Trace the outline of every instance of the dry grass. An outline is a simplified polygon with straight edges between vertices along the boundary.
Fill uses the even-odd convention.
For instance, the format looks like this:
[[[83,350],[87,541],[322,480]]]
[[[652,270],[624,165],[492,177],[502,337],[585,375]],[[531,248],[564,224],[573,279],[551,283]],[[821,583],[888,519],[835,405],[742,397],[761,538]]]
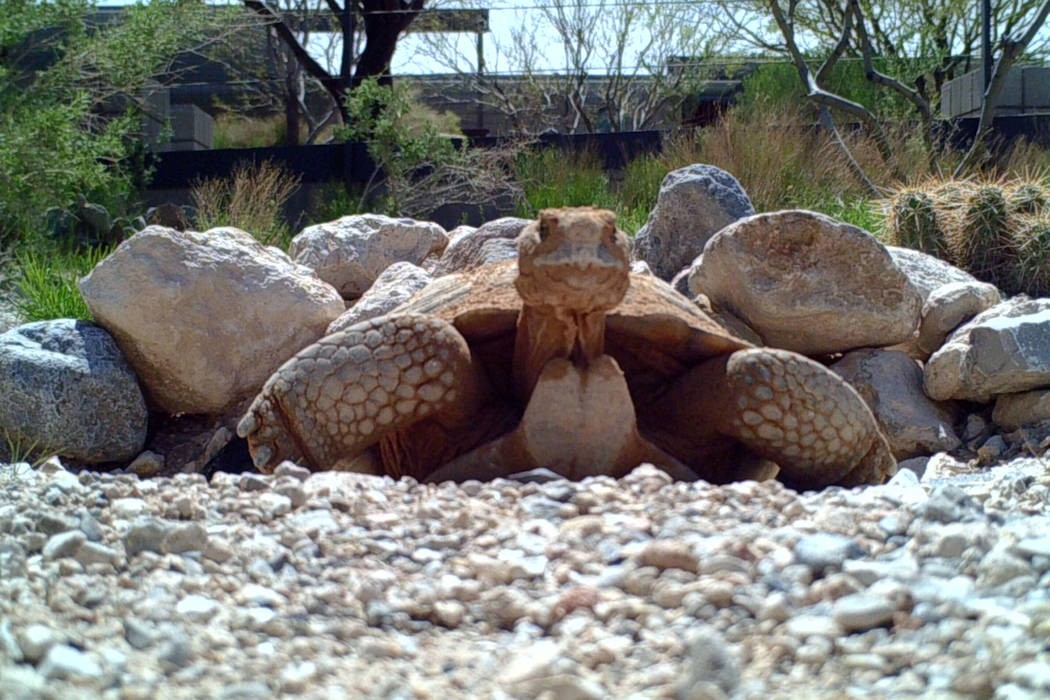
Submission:
[[[766,109],[732,110],[717,124],[693,135],[684,134],[670,140],[661,157],[668,170],[699,162],[715,165],[733,174],[748,194],[757,211],[769,211],[793,207],[812,208],[832,198],[866,197],[870,194],[854,175],[842,151],[826,131],[816,126],[804,112],[783,107],[770,107]],[[856,160],[877,185],[889,188],[889,169],[880,154],[873,138],[860,131],[844,133],[844,137]],[[908,164],[913,172],[922,168],[923,159],[914,157],[918,147],[914,135],[903,129],[892,129],[888,132],[899,165]]]
[[[197,181],[193,184],[192,195],[197,210],[198,226],[203,229],[219,226],[233,226],[249,232],[266,245],[277,245],[285,249],[292,234],[283,216],[284,205],[300,186],[300,179],[269,160],[261,163],[245,162],[238,164],[229,178]]]

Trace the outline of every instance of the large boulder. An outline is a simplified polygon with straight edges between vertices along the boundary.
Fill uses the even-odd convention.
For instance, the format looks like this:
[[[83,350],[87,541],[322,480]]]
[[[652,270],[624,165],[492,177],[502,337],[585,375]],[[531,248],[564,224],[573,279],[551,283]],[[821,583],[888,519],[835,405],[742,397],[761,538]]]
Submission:
[[[432,277],[426,270],[407,262],[399,262],[392,265],[379,275],[375,282],[354,305],[331,323],[326,330],[326,334],[334,333],[345,329],[355,324],[390,312],[432,281]]]
[[[334,221],[309,226],[292,239],[288,252],[296,262],[314,269],[320,278],[335,287],[344,298],[355,299],[361,296],[387,267],[400,260],[419,266],[429,255],[442,253],[448,243],[448,235],[437,223],[417,221],[409,218],[394,218],[376,214],[348,215]]]
[[[223,414],[256,393],[273,371],[296,352],[322,336],[328,324],[342,313],[345,305],[336,290],[304,266],[298,265],[277,249],[265,247],[248,234],[235,228],[218,228],[201,233],[150,226],[125,241],[78,283],[81,293],[98,322],[112,334],[140,378],[148,399],[158,408],[172,414],[191,413]]]
[[[450,243],[433,269],[433,276],[438,277],[452,273],[470,270],[491,262],[516,258],[517,254],[516,239],[523,228],[533,221],[516,217],[504,217],[486,223],[474,230],[464,230]]]
[[[742,218],[753,215],[755,211],[745,191],[731,174],[714,166],[702,164],[695,164],[669,172],[662,181],[655,207],[650,213],[647,222],[637,233],[634,240],[634,257],[648,262],[654,274],[667,282],[702,253],[708,240],[722,228]]]
[[[922,386],[923,375],[919,364],[904,352],[878,349],[865,349],[850,352],[829,367],[854,387],[870,408],[889,443],[895,458],[899,460],[956,449],[961,443],[953,428],[955,417],[952,405],[936,403],[924,394]]]
[[[1050,299],[1030,299],[1020,296],[1001,303],[981,313],[951,334],[940,349],[929,358],[924,371],[925,392],[935,400],[958,399],[989,403],[996,395],[1020,392],[1050,386]]]
[[[141,451],[146,438],[148,418],[146,403],[134,373],[112,337],[103,329],[91,323],[68,319],[23,324],[0,335],[0,435],[23,444],[54,452],[64,457],[90,463],[129,460]]]
[[[708,242],[701,260],[693,269],[688,283],[692,294],[706,294],[714,305],[732,311],[756,331],[768,345],[811,355],[838,353],[861,347],[893,345],[910,339],[917,326],[921,304],[920,296],[897,267],[883,245],[862,229],[814,212],[791,210],[749,216],[726,227]]]

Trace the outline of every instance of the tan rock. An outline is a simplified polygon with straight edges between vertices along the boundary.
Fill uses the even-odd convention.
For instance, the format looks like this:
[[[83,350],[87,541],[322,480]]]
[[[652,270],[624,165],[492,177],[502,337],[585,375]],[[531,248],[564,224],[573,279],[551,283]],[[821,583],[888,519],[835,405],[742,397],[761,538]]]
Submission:
[[[218,228],[203,232],[183,232],[151,225],[128,239],[78,283],[81,293],[98,322],[112,334],[136,372],[152,405],[169,413],[223,413],[238,402],[256,393],[272,372],[298,350],[320,338],[328,324],[343,311],[343,303],[335,289],[276,249],[264,247],[248,234],[235,228]]]
[[[706,294],[714,305],[726,308],[737,314],[771,346],[812,355],[843,352],[860,347],[880,347],[908,341],[918,324],[921,297],[894,263],[884,246],[864,230],[813,212],[792,210],[750,216],[725,227],[708,242],[702,260],[694,269],[689,282],[692,294]]]
[[[939,349],[948,335],[963,323],[1000,302],[1000,293],[994,285],[975,280],[971,282],[956,282],[941,286],[930,292],[923,304],[917,346],[927,357]]]
[[[1005,394],[997,396],[992,418],[996,425],[1007,431],[1017,430],[1023,426],[1036,423],[1050,419],[1050,389],[1039,389],[1021,393]]]
[[[393,218],[376,214],[358,214],[305,228],[292,241],[289,247],[289,254],[296,262],[314,269],[320,278],[335,287],[344,298],[353,299],[362,295],[375,281],[377,277],[393,263],[401,261],[419,265],[429,256],[442,253],[448,244],[448,235],[439,224],[406,218]]]

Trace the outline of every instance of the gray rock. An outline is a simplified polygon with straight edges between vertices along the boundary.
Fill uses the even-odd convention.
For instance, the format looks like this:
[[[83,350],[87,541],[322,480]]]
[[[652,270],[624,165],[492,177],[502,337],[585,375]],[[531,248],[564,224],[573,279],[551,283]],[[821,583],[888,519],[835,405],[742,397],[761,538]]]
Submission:
[[[147,551],[159,553],[163,551],[163,544],[171,529],[169,524],[154,518],[144,517],[136,520],[124,535],[123,540],[127,557],[131,557],[140,552]]]
[[[957,485],[937,485],[931,493],[930,497],[917,509],[916,514],[920,517],[930,521],[943,523],[968,522],[983,520],[985,516],[979,504]]]
[[[999,291],[992,285],[974,280],[973,282],[954,282],[934,289],[925,299],[920,315],[920,325],[917,346],[927,357],[939,349],[949,334],[961,324],[1001,302]]]
[[[814,212],[792,210],[749,216],[724,228],[708,242],[699,265],[694,268],[690,278],[691,293],[706,295],[714,306],[731,310],[759,334],[767,345],[806,354],[827,354],[847,351],[860,347],[882,347],[909,340],[918,326],[921,299],[904,274],[898,270],[884,246],[868,232]]]
[[[182,598],[177,604],[175,608],[176,613],[185,617],[194,622],[200,622],[210,618],[220,609],[220,604],[212,598],[199,594],[191,594]]]
[[[115,549],[96,542],[92,542],[88,541],[81,544],[74,554],[77,561],[84,565],[88,565],[97,563],[110,564],[114,566],[119,566],[123,561],[123,556]]]
[[[927,397],[922,388],[923,374],[920,366],[903,352],[889,350],[865,349],[850,352],[829,368],[855,388],[868,405],[887,439],[895,458],[899,460],[957,448],[961,443],[953,428],[955,417],[952,406],[934,402]]]
[[[844,630],[832,617],[824,615],[805,614],[793,617],[785,623],[785,629],[791,635],[800,639],[806,639],[810,637],[817,637],[836,638],[842,636]]]
[[[477,229],[460,236],[448,246],[435,266],[433,272],[434,277],[470,270],[487,263],[516,258],[517,252],[515,239],[521,231],[532,220],[514,217],[506,217],[487,222]]]
[[[25,549],[19,542],[12,539],[6,539],[0,542],[0,580],[19,578],[23,577],[27,574],[26,561],[26,553]]]
[[[74,680],[79,679],[101,679],[103,672],[101,665],[96,661],[86,654],[68,645],[59,645],[50,648],[46,656],[40,664],[38,670],[41,675],[49,680],[64,679]]]
[[[686,700],[696,697],[695,693],[699,686],[711,684],[727,697],[731,697],[740,685],[740,667],[724,638],[714,627],[702,626],[695,634],[683,663],[684,672],[677,688],[677,697]]]
[[[333,286],[346,299],[358,298],[370,288],[382,272],[396,262],[406,262],[419,266],[430,254],[441,253],[448,244],[448,235],[437,223],[417,221],[409,218],[393,218],[376,214],[359,214],[308,227],[293,238],[289,247],[289,254],[296,262],[314,269],[320,278]]]
[[[896,266],[905,274],[915,290],[919,293],[923,302],[927,300],[931,293],[945,285],[956,283],[971,284],[981,284],[978,280],[968,273],[934,256],[909,248],[886,246]]]
[[[155,635],[149,626],[145,623],[134,618],[124,618],[123,623],[126,641],[135,649],[141,650],[151,647],[155,640]]]
[[[895,608],[884,597],[865,593],[858,593],[845,596],[835,601],[832,610],[832,618],[845,629],[850,632],[867,630],[884,625],[892,621]]]
[[[45,545],[42,553],[45,559],[56,559],[73,556],[77,551],[87,540],[86,534],[78,530],[73,530],[52,536]]]
[[[828,573],[840,570],[847,559],[862,557],[866,552],[855,539],[840,534],[818,533],[801,537],[795,544],[794,551],[796,561],[807,566],[816,574]]]
[[[27,444],[48,449],[68,458],[95,463],[130,459],[141,450],[145,441],[148,417],[145,400],[134,373],[113,339],[106,331],[91,323],[69,319],[28,323],[0,335],[0,426],[11,436]]]
[[[396,262],[383,271],[369,288],[354,305],[330,324],[326,330],[326,334],[338,332],[356,324],[390,312],[432,281],[432,277],[426,270],[407,262]]]
[[[59,513],[46,512],[39,515],[36,522],[36,530],[44,533],[48,535],[53,535],[71,530],[76,529],[78,525],[77,520],[71,516]]]
[[[60,634],[43,624],[30,624],[16,634],[20,649],[25,659],[32,663],[37,663],[51,648],[64,642],[64,638]]]
[[[1050,299],[1031,299],[1015,297],[980,314],[951,334],[941,348],[931,356],[925,367],[924,384],[926,393],[936,400],[958,399],[987,402],[997,395],[1025,391],[1050,385]]]
[[[169,528],[162,542],[162,550],[167,553],[181,553],[189,551],[204,551],[207,545],[208,535],[203,525],[197,522],[178,523]]]
[[[991,550],[982,558],[978,568],[978,578],[977,585],[982,588],[997,586],[1019,577],[1033,575],[1033,569],[1027,561],[1003,549],[996,548]]]
[[[634,240],[634,257],[647,262],[655,275],[668,281],[704,251],[705,244],[718,231],[737,220],[755,214],[754,209],[744,190],[732,175],[714,166],[703,164],[695,164],[668,173],[661,184],[656,205],[649,215],[647,222],[637,233]]]

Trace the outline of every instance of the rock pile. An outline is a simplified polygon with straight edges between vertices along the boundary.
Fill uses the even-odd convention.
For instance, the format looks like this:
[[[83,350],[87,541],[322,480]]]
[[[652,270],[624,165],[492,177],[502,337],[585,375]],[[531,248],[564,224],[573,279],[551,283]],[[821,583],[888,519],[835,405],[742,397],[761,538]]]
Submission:
[[[678,284],[734,332],[762,344],[799,351],[833,367],[857,388],[874,411],[899,460],[948,452],[959,458],[1004,458],[1039,446],[1040,423],[1050,418],[1050,310],[1045,299],[1002,299],[998,290],[926,253],[884,246],[863,230],[815,213],[796,211],[755,214],[733,177],[710,166],[692,166],[668,175],[650,220],[636,240],[637,265]],[[171,431],[152,429],[146,446],[125,439],[115,458],[111,435],[96,429],[96,446],[64,430],[29,431],[27,425],[57,425],[30,415],[48,405],[68,425],[95,425],[95,410],[82,401],[56,401],[55,383],[35,380],[51,370],[41,355],[25,359],[25,331],[16,328],[0,336],[0,362],[41,362],[9,379],[19,384],[0,394],[0,428],[24,443],[44,441],[65,458],[82,462],[129,462],[128,452],[147,450],[150,471],[158,458],[172,457],[162,471],[198,471],[230,441],[232,429],[244,406],[278,365],[322,335],[388,312],[436,277],[513,256],[513,239],[527,221],[510,217],[448,233],[433,223],[361,214],[306,229],[292,242],[292,258],[233,228],[196,233],[151,226],[127,240],[81,282],[81,291],[97,320],[97,332],[110,334],[139,381],[113,386],[113,406],[132,405],[144,396],[156,426],[174,425],[168,416],[205,415],[212,421],[173,455]],[[39,332],[54,338],[71,333],[69,322],[55,321]],[[77,359],[89,374],[107,364],[103,357]],[[978,420],[984,429],[968,430]]]

